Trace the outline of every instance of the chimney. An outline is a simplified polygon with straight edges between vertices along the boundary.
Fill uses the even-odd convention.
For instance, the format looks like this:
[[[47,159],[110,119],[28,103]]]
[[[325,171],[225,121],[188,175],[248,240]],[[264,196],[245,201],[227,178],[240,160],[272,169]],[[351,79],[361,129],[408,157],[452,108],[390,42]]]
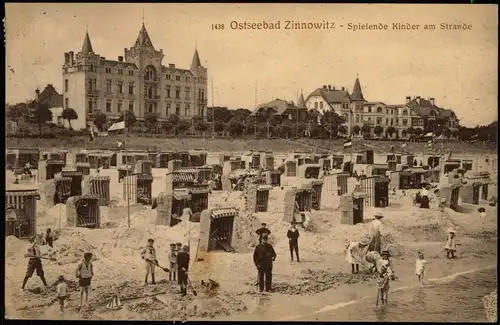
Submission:
[[[69,60],[70,56],[69,53],[65,52],[64,55],[65,64],[69,64]]]
[[[432,105],[435,105],[435,98],[429,98],[429,102],[430,101]]]
[[[72,65],[74,64],[74,53],[75,52],[71,51],[67,54],[69,54],[69,64]]]
[[[118,60],[119,62],[123,62],[123,56],[118,56]]]
[[[40,94],[40,90],[38,88],[35,90],[36,98],[37,99],[38,99]]]
[[[332,89],[331,85],[328,85],[328,90],[331,90]]]
[[[169,64],[169,68],[174,69],[175,69],[175,64]]]
[[[409,103],[411,100],[411,96],[407,96],[406,99],[406,103]]]

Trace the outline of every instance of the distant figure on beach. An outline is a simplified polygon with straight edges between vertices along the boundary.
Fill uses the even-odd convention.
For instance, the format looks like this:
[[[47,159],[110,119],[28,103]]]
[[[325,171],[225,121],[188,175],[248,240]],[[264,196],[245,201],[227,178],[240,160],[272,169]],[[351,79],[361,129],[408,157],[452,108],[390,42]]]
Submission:
[[[57,299],[59,302],[61,312],[64,312],[64,307],[65,299],[66,301],[69,297],[69,289],[67,284],[66,283],[63,275],[60,275],[58,279],[56,290],[57,294]]]
[[[486,211],[483,207],[479,207],[481,208],[478,208],[478,210],[481,222],[482,220],[483,222],[486,217]]]
[[[151,274],[152,284],[155,284],[155,267],[158,263],[156,253],[156,251],[153,245],[154,245],[154,240],[152,239],[148,239],[148,241],[147,245],[141,252],[141,257],[145,262],[145,267],[146,273],[145,280],[144,284],[147,285],[148,283],[148,278]]]
[[[451,228],[448,231],[448,238],[445,247],[445,249],[447,256],[448,259],[454,259],[456,258],[455,253],[456,253],[456,249],[457,243],[456,245],[455,229]]]
[[[258,284],[260,292],[264,291],[269,292],[272,290],[272,275],[273,263],[276,258],[276,254],[274,248],[268,242],[268,235],[263,235],[261,239],[261,243],[257,245],[254,251],[253,258],[254,263],[258,271]]]
[[[42,282],[47,290],[48,286],[44,274],[43,265],[42,267],[41,257],[42,257],[39,245],[42,243],[42,239],[41,235],[36,234],[33,243],[27,250],[27,254],[23,256],[29,258],[27,269],[23,282],[22,286],[22,290],[24,290],[27,282],[29,278],[31,278],[34,272],[39,276]]]
[[[423,281],[425,273],[425,267],[427,263],[427,262],[424,258],[424,256],[422,252],[420,250],[418,253],[418,257],[416,261],[416,269],[415,274],[417,275],[419,283],[423,283]]]
[[[180,286],[180,294],[183,296],[187,295],[188,277],[188,272],[190,259],[189,250],[188,246],[184,245],[181,251],[177,254],[178,276],[178,282]]]
[[[87,305],[88,301],[89,288],[91,284],[91,280],[94,274],[93,271],[93,264],[91,260],[93,255],[91,252],[85,252],[83,259],[77,266],[76,271],[76,277],[79,281],[80,293],[80,303],[79,307],[83,306],[84,301]]]
[[[264,235],[267,236],[272,232],[267,228],[267,224],[266,223],[262,223],[261,226],[256,232],[259,237],[259,243],[262,242],[262,238]]]
[[[169,260],[170,264],[169,281],[176,281],[177,273],[178,269],[177,262],[177,251],[175,242],[170,244]]]
[[[287,232],[287,237],[289,240],[289,246],[291,258],[292,263],[294,259],[293,256],[294,251],[295,253],[297,261],[298,262],[300,262],[299,255],[298,243],[299,233],[298,229],[296,227],[295,222],[292,222],[290,228]]]
[[[48,228],[46,232],[45,241],[45,242],[49,247],[53,248],[54,235],[53,234],[50,228]]]
[[[193,213],[192,212],[191,208],[187,207],[186,206],[183,210],[182,217],[181,215],[181,220],[184,222],[190,221]]]
[[[381,304],[387,304],[388,302],[388,294],[390,287],[390,281],[388,272],[387,267],[386,265],[382,265],[377,282],[378,291],[377,298],[377,306],[380,298]],[[383,263],[386,264],[388,263]]]
[[[420,202],[420,208],[430,209],[430,204],[429,192],[425,189],[423,189],[421,193]]]
[[[381,219],[384,218],[383,214],[379,212],[374,214],[374,218],[375,218],[371,223],[371,239],[367,250],[368,252],[373,251],[381,252],[381,237],[380,230],[382,226],[382,224]]]

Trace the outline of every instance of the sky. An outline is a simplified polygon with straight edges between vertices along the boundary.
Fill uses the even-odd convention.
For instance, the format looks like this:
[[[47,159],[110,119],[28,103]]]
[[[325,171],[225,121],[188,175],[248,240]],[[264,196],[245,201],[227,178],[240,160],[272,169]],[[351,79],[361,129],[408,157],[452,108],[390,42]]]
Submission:
[[[407,96],[435,97],[436,105],[454,110],[464,126],[487,124],[497,119],[498,59],[498,8],[494,5],[456,5],[308,4],[206,4],[58,3],[44,3],[28,4],[6,4],[6,99],[10,104],[33,98],[36,87],[42,89],[48,84],[52,84],[60,91],[62,87],[62,66],[65,52],[81,50],[87,27],[95,53],[113,60],[134,44],[144,18],[145,25],[156,49],[163,49],[165,56],[163,64],[173,63],[180,68],[189,68],[195,48],[199,51],[202,64],[207,67],[209,76],[208,105],[254,109],[256,102],[260,104],[277,98],[297,101],[297,93],[302,91],[305,97],[315,89],[324,85],[347,88],[351,91],[358,74],[365,99],[390,104],[403,104]],[[284,30],[286,20],[306,22],[321,22],[325,20],[335,24],[335,30]],[[280,21],[281,30],[234,30],[230,28],[231,21],[244,22]],[[389,31],[353,31],[346,28],[348,23],[384,23],[389,25]],[[441,23],[458,24],[463,23],[472,25],[472,31],[438,30]],[[414,31],[391,30],[394,22],[420,24],[420,30]],[[423,24],[435,24],[438,28],[433,31],[423,30]],[[224,24],[224,30],[212,29],[213,24]]]

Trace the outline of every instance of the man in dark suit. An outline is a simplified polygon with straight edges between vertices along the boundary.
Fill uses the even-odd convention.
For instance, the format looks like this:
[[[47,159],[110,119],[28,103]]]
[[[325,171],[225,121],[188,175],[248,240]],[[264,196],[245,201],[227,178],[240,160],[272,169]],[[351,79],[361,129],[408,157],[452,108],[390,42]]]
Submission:
[[[253,259],[258,271],[259,287],[259,291],[261,292],[265,289],[266,292],[270,292],[272,289],[272,271],[273,263],[276,258],[276,254],[273,247],[268,242],[268,235],[263,235],[261,239],[261,243],[256,247],[254,252]]]

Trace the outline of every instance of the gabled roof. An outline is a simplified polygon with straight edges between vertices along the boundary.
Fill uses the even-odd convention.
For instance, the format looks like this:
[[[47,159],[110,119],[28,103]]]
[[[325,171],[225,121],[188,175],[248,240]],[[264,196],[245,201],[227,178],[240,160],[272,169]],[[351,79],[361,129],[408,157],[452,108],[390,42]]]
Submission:
[[[416,114],[423,117],[430,116],[432,115],[439,116],[439,110],[440,108],[432,104],[430,101],[423,98],[420,98],[420,102],[419,103],[417,98],[414,98],[408,103],[407,104],[415,113]]]
[[[374,105],[381,104],[387,106],[391,106],[389,105],[385,105],[385,103],[381,102],[364,102],[363,105]]]
[[[191,70],[196,70],[197,68],[202,66],[200,60],[199,55],[197,50],[196,48],[193,57],[191,66]]]
[[[275,100],[259,105],[251,114],[252,116],[256,114],[260,111],[272,109],[273,110],[275,115],[280,115],[284,114],[287,110],[288,109],[295,109],[293,110],[300,109],[304,110],[307,108],[299,108],[292,103],[279,99],[275,99]]]
[[[143,23],[140,31],[135,43],[135,46],[143,46],[154,47],[146,29],[145,24]]]
[[[341,103],[345,101],[350,101],[350,97],[348,92],[347,91],[347,90],[332,89],[318,88],[308,95],[307,100],[311,97],[316,96],[321,96],[328,103]]]
[[[88,32],[87,31],[85,37],[81,52],[84,54],[94,53],[91,42],[89,36]]]
[[[62,107],[63,105],[63,95],[59,94],[53,86],[54,85],[48,84],[43,91],[39,94],[38,98],[38,102],[46,104],[50,107]]]
[[[351,96],[351,100],[356,101],[362,101],[366,100],[364,99],[360,83],[359,78],[356,78],[355,84],[354,85],[353,92]]]

